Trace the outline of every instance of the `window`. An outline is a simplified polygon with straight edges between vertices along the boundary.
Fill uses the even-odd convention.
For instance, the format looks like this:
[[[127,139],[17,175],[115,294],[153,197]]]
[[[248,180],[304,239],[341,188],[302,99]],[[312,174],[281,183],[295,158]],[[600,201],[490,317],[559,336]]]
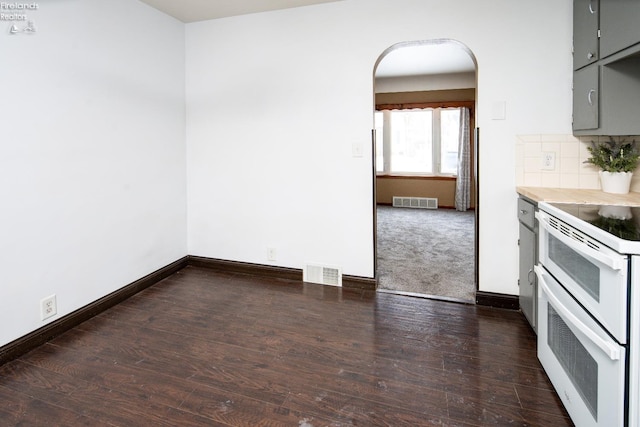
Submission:
[[[375,119],[377,150],[377,173],[382,174],[433,175],[455,175],[457,171],[458,143],[460,112],[460,108],[426,108],[422,109],[398,110],[385,110],[376,112]]]

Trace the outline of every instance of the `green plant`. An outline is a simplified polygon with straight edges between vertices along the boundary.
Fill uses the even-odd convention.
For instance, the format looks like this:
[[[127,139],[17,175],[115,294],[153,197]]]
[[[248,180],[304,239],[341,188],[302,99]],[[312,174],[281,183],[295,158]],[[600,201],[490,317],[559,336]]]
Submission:
[[[635,149],[635,140],[629,143],[624,140],[617,142],[611,136],[607,142],[597,144],[592,141],[591,146],[587,147],[592,157],[586,160],[585,163],[590,163],[604,171],[611,172],[632,172],[636,169],[640,155]]]

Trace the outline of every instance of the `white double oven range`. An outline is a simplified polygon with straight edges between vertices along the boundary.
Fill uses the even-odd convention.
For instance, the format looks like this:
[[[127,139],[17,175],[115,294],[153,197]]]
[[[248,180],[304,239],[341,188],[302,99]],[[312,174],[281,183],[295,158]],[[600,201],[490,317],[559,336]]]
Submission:
[[[535,268],[538,281],[538,356],[553,385],[576,426],[640,427],[640,208],[616,206],[561,204],[539,202],[536,215],[539,224],[538,263]]]

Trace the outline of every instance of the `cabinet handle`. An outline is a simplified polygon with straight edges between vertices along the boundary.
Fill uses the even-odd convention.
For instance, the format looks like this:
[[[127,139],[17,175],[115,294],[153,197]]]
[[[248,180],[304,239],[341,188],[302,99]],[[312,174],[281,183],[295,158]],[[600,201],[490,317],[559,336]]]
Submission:
[[[596,12],[596,11],[593,7],[593,0],[590,0],[589,3],[589,11],[591,14],[595,14]]]
[[[529,212],[527,210],[523,209],[522,209],[519,211],[521,215],[525,215]]]
[[[589,105],[593,106],[593,101],[592,96],[595,92],[595,89],[590,89],[588,93],[588,101]]]
[[[589,52],[587,56],[589,60],[593,58],[594,58],[595,55],[593,54],[595,53]]]
[[[534,283],[534,282],[531,277],[532,273],[533,273],[533,277],[535,278],[535,274],[533,269],[530,269],[527,275],[527,279],[529,283],[529,285],[533,285]]]

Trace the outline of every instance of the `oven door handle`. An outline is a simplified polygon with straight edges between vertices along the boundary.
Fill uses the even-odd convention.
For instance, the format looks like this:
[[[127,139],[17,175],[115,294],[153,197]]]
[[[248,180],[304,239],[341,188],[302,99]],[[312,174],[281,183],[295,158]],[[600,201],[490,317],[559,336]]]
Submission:
[[[596,334],[587,326],[583,323],[565,306],[557,298],[550,290],[544,277],[545,273],[543,267],[537,264],[534,268],[539,284],[549,300],[566,321],[568,321],[606,354],[613,361],[621,359],[620,351],[618,347],[603,339]]]
[[[539,221],[547,232],[575,251],[591,258],[605,265],[611,269],[617,271],[621,270],[623,267],[623,263],[622,259],[613,257],[603,254],[572,238],[565,235],[548,224],[547,219],[548,219],[548,215],[539,211],[535,213]]]

